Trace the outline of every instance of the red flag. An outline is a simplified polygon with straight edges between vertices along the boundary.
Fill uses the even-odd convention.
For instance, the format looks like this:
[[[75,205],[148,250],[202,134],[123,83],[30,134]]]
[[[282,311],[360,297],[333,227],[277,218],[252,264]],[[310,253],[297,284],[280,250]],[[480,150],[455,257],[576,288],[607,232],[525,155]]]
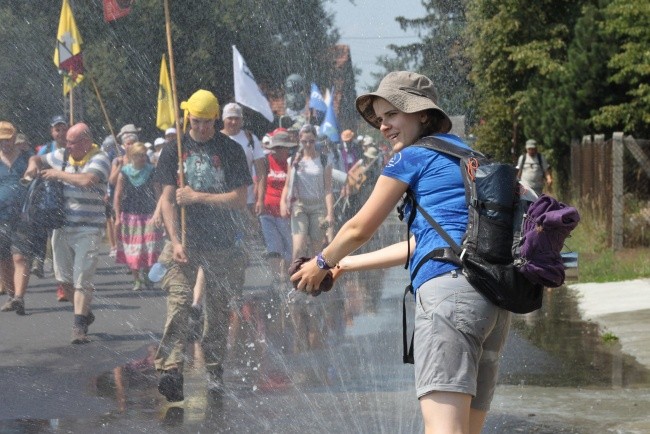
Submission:
[[[113,21],[123,17],[127,15],[131,12],[131,8],[135,0],[103,0],[103,4],[104,18],[105,22]]]

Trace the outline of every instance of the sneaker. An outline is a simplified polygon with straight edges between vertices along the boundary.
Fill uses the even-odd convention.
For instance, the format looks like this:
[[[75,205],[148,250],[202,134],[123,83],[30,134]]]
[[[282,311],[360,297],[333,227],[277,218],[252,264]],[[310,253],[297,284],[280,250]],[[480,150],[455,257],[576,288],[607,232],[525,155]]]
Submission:
[[[117,253],[117,249],[115,248],[111,248],[109,253],[109,257],[114,258],[116,257]]]
[[[86,334],[87,325],[86,327],[73,326],[71,343],[74,344],[85,344],[90,342]]]
[[[143,285],[142,281],[139,278],[137,281],[136,279],[132,288],[133,291],[139,291],[142,289]]]
[[[176,369],[171,369],[161,373],[158,383],[158,391],[170,402],[178,402],[184,400],[183,389],[183,375]]]
[[[60,302],[65,302],[69,301],[64,290],[62,285],[60,283],[57,288],[57,293],[56,291],[57,297],[57,301]]]
[[[0,311],[4,312],[15,311],[19,315],[25,315],[24,299],[14,298],[9,298],[5,304],[0,307]]]
[[[43,260],[37,259],[35,259],[33,264],[31,268],[31,274],[32,274],[41,279],[44,277],[44,264]]]
[[[223,369],[217,369],[213,371],[208,371],[207,376],[207,385],[206,387],[209,393],[223,393],[224,388],[223,375]]]

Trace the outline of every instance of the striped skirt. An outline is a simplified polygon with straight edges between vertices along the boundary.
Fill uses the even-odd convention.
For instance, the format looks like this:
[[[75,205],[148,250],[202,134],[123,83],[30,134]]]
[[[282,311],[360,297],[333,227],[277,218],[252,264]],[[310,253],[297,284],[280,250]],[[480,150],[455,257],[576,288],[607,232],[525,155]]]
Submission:
[[[118,235],[118,245],[116,259],[116,263],[126,264],[131,270],[140,269],[145,269],[150,267],[157,262],[164,243],[163,236],[163,229],[147,222],[151,218],[151,214],[137,214],[121,213],[120,218],[122,223]]]

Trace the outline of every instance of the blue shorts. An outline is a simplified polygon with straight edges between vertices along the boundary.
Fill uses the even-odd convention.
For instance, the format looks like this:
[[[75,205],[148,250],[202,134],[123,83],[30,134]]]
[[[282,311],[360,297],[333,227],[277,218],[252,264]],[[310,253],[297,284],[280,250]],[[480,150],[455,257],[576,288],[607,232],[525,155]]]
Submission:
[[[508,311],[498,308],[473,288],[461,273],[451,272],[434,278],[424,283],[417,291],[416,302],[414,345],[416,388],[418,398],[437,391],[464,393],[473,396],[471,407],[475,409],[485,411],[489,410],[497,380],[499,356],[503,348],[509,329],[511,315]]]
[[[290,219],[268,215],[260,215],[260,219],[261,227],[265,242],[268,254],[274,254],[284,258],[287,262],[291,262],[292,254],[292,239],[290,223]]]

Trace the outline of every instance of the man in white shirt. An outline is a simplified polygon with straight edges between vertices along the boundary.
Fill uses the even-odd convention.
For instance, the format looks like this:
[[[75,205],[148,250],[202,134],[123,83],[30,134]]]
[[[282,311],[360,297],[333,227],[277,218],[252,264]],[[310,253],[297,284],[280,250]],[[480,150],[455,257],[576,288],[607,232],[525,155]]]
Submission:
[[[241,106],[236,103],[230,103],[225,105],[223,112],[223,119],[224,127],[221,132],[240,144],[246,155],[248,165],[250,174],[253,178],[254,184],[248,188],[247,204],[249,209],[254,215],[258,216],[263,212],[266,181],[266,168],[264,151],[258,138],[249,131],[243,128],[243,111]]]
[[[552,181],[551,168],[547,161],[537,150],[537,142],[533,139],[526,140],[526,153],[520,156],[517,163],[518,177],[521,181],[534,191],[538,196],[542,194],[545,184],[549,189],[552,185]]]

